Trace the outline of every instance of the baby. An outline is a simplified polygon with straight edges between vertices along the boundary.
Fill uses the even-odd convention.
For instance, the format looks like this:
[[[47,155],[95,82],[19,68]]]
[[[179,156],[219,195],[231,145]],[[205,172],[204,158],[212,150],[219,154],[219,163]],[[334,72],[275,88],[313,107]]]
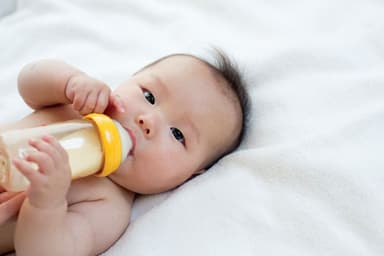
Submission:
[[[27,65],[19,74],[18,89],[25,102],[34,109],[33,113],[16,123],[2,128],[1,130],[35,126],[77,118],[92,112],[105,113],[132,131],[135,137],[133,148],[118,170],[106,178],[91,176],[71,182],[68,158],[60,144],[50,135],[28,141],[37,151],[29,154],[23,159],[14,159],[13,163],[30,182],[30,186],[25,193],[15,195],[7,192],[0,194],[0,245],[0,254],[15,249],[18,255],[96,255],[108,249],[122,234],[129,223],[131,209],[135,194],[149,194],[163,192],[173,188],[207,169],[221,157],[235,149],[243,137],[248,109],[248,98],[239,74],[226,56],[218,51],[215,66],[195,56],[184,54],[175,54],[164,57],[141,69],[112,92],[106,84],[89,76],[68,64],[59,61],[45,60]],[[27,162],[35,162],[39,167],[37,173]],[[10,218],[20,208],[19,215]]]

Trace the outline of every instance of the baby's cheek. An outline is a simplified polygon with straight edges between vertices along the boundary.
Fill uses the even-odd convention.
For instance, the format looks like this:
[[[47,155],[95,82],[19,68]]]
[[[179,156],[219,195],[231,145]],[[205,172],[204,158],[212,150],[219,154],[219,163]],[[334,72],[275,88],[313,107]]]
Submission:
[[[156,170],[157,173],[165,173],[170,172],[167,170],[174,169],[178,162],[179,162],[177,154],[170,150],[167,151],[163,149],[159,148],[157,150],[153,148],[154,149],[148,150],[147,149],[145,156],[139,161],[142,161],[142,164],[145,165],[145,169],[152,170]]]

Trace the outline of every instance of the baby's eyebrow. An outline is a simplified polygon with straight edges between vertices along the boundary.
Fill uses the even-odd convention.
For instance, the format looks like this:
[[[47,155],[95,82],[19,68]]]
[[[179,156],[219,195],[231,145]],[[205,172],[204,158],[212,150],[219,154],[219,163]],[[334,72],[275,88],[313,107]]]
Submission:
[[[185,116],[183,116],[181,121],[185,122],[190,129],[193,135],[192,135],[195,139],[196,145],[199,141],[200,137],[200,133],[195,124],[189,117]],[[148,74],[150,75],[151,79],[153,79],[154,83],[160,87],[163,92],[164,95],[169,95],[170,92],[168,87],[162,80],[159,76],[153,73]]]
[[[161,86],[161,90],[167,95],[169,94],[169,90],[165,83],[162,81],[160,77],[152,73],[151,72],[150,76],[154,81],[157,86],[158,84],[160,88]]]

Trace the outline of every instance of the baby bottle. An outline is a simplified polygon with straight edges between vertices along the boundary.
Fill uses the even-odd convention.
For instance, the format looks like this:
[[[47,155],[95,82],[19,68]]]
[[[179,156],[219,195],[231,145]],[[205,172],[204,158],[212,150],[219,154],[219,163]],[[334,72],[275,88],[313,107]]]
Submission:
[[[18,170],[13,164],[11,159],[15,157],[23,158],[26,153],[36,150],[27,143],[30,138],[38,138],[44,135],[49,134],[57,138],[62,147],[65,149],[68,155],[72,178],[75,179],[94,174],[101,177],[109,175],[117,169],[122,161],[125,159],[132,147],[132,141],[127,131],[116,121],[103,114],[92,113],[86,116],[82,119],[71,120],[38,127],[6,131],[0,134],[0,186],[9,191],[21,191],[26,189],[29,184],[29,182]],[[37,171],[37,164],[31,163]]]

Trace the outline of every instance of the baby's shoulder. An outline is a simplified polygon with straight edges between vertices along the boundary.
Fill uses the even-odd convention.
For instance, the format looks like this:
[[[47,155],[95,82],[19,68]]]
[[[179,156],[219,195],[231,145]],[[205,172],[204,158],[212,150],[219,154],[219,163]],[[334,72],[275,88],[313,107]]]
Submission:
[[[59,105],[50,107],[46,107],[35,111],[29,114],[23,118],[15,122],[6,124],[1,124],[0,131],[3,131],[13,129],[18,129],[22,128],[39,126],[44,125],[50,124],[55,122],[59,122],[68,120],[82,118],[78,113],[74,111],[72,105]]]
[[[125,206],[130,208],[132,204],[134,196],[134,193],[123,188],[114,183],[108,178],[102,177],[89,176],[85,178],[79,179],[72,182],[67,198],[69,205],[78,204],[84,202],[93,202],[101,200],[113,205],[118,204],[120,207],[125,205]]]

